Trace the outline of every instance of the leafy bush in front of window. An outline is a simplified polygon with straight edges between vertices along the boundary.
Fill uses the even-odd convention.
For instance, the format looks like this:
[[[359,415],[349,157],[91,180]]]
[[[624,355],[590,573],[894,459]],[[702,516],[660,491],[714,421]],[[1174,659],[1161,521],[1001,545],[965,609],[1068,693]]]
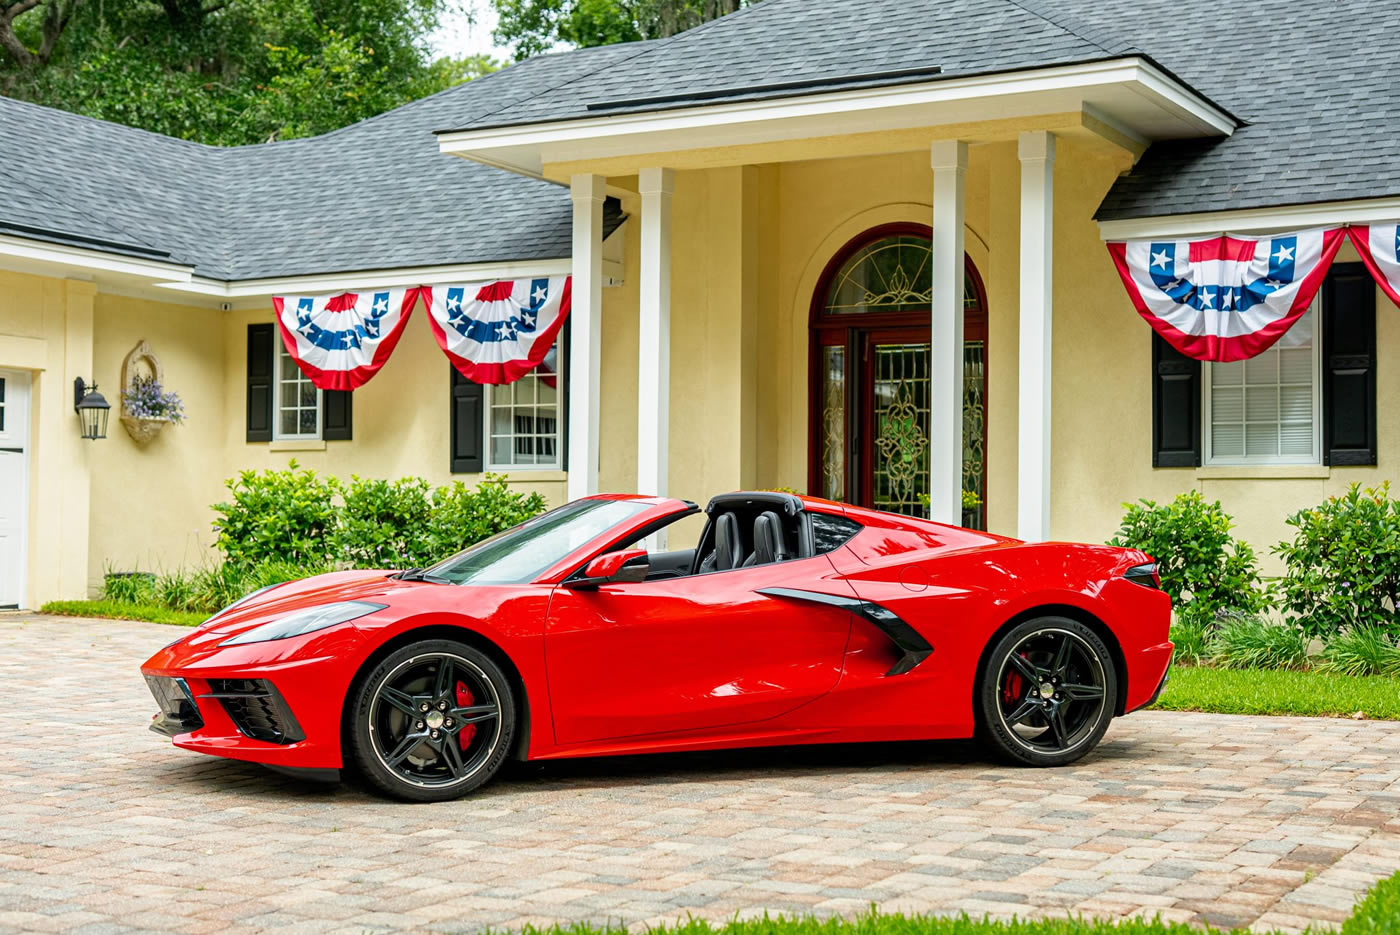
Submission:
[[[1229,535],[1234,522],[1217,501],[1209,504],[1197,490],[1179,494],[1171,503],[1160,506],[1150,499],[1124,505],[1126,511],[1118,531],[1108,544],[1143,550],[1157,562],[1163,589],[1170,597],[1178,620],[1208,628],[1213,626],[1219,613],[1257,614],[1270,606],[1270,595],[1261,585],[1255,551],[1245,542]]]
[[[365,479],[354,475],[343,491],[343,502],[336,531],[336,558],[359,568],[392,568],[427,565],[435,559],[435,551],[431,525],[433,513],[429,484],[423,478],[407,477],[392,482],[381,479]]]
[[[1233,616],[1222,619],[1207,644],[1207,652],[1214,665],[1227,669],[1301,669],[1307,662],[1307,639],[1295,628],[1248,616]]]
[[[519,524],[543,512],[548,505],[537,491],[527,494],[510,489],[504,476],[488,473],[476,488],[469,488],[459,481],[439,488],[433,493],[429,535],[431,539],[435,559],[442,559],[473,544]]]
[[[298,470],[297,462],[293,459],[286,470],[244,471],[224,483],[232,495],[231,501],[215,504],[213,508],[219,516],[213,524],[217,534],[216,544],[228,562],[245,567],[276,561],[312,566],[326,566],[333,558],[339,514],[335,501],[341,485],[333,478],[322,478],[310,470]]]
[[[1339,633],[1374,626],[1385,629],[1393,639],[1400,636],[1397,602],[1400,598],[1400,500],[1390,498],[1388,481],[1379,487],[1364,489],[1354,483],[1345,495],[1331,497],[1318,506],[1293,513],[1286,522],[1296,530],[1292,542],[1281,542],[1272,550],[1284,560],[1287,569],[1282,582],[1283,605],[1304,634],[1330,641]]]

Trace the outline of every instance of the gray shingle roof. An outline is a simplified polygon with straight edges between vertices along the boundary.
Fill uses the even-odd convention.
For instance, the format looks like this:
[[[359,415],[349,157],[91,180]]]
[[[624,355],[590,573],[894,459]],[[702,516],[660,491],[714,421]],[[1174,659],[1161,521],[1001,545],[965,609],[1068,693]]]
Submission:
[[[1394,127],[1400,116],[1400,47],[1389,38],[1400,34],[1400,2],[1365,0],[1255,0],[1223,5],[1217,0],[764,0],[750,8],[670,39],[636,46],[594,73],[582,71],[532,97],[442,126],[468,129],[686,106],[682,100],[589,110],[589,104],[901,69],[939,65],[944,77],[1073,63],[1134,54],[1147,55],[1201,94],[1249,123],[1229,139],[1158,142],[1106,198],[1098,216],[1107,219],[1400,194],[1400,159],[1394,158]],[[783,95],[777,91],[725,97],[737,100]]]
[[[562,188],[440,154],[432,129],[465,113],[477,114],[540,91],[546,73],[554,82],[600,66],[620,51],[608,48],[540,57],[320,137],[232,148],[210,147],[0,97],[0,232],[82,245],[96,239],[100,249],[194,266],[197,276],[233,280],[383,268],[566,257],[570,252],[570,200]],[[619,223],[618,205],[609,202],[608,229]]]
[[[561,188],[439,154],[433,132],[681,106],[687,95],[722,89],[761,88],[726,100],[783,95],[763,85],[939,66],[944,77],[1012,70],[1138,54],[1150,56],[1195,89],[1248,123],[1228,139],[1159,142],[1110,190],[1097,215],[1104,219],[1400,195],[1400,160],[1394,157],[1394,128],[1400,115],[1400,49],[1384,37],[1400,35],[1400,3],[1369,0],[1252,0],[1222,7],[1217,0],[764,0],[753,7],[666,40],[543,56],[321,137],[228,149],[207,147],[0,97],[0,231],[192,265],[199,276],[244,279],[381,268],[562,257],[569,253],[570,201]],[[589,102],[627,101],[633,104],[589,111]],[[634,103],[648,96],[680,97],[664,105]],[[609,227],[618,223],[617,205],[610,202]]]

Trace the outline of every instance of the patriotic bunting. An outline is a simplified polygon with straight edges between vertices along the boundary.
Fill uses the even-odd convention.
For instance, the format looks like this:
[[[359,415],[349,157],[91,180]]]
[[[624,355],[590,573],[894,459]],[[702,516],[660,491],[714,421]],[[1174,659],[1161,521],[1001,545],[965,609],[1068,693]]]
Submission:
[[[1330,230],[1317,229],[1262,237],[1221,236],[1199,241],[1174,240],[1111,242],[1107,245],[1137,311],[1172,346],[1193,359],[1225,362],[1251,358],[1268,349],[1307,311],[1341,243],[1345,232],[1339,228]]]
[[[478,384],[503,384],[515,381],[544,362],[567,315],[571,304],[571,279],[562,277],[490,282],[425,286],[422,293],[430,313],[430,323],[438,343],[460,373]]]
[[[286,349],[314,385],[323,390],[353,390],[370,380],[390,356],[418,299],[420,288],[413,287],[384,289],[324,296],[290,296],[272,298],[275,313]]]
[[[1387,222],[1366,226],[1359,225],[1348,228],[1348,235],[1374,279],[1393,302],[1400,306],[1400,222]]]

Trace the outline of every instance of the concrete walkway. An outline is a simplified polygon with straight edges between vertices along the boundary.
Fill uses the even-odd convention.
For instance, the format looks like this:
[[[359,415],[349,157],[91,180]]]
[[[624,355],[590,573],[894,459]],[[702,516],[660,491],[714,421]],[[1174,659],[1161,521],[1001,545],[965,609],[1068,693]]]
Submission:
[[[463,931],[558,921],[650,923],[692,915],[715,920],[760,912],[858,913],[876,903],[886,910],[1032,916],[1156,914],[1171,920],[1289,929],[1342,920],[1367,887],[1400,867],[1400,723],[1146,712],[1116,721],[1098,751],[1070,769],[1036,771],[998,766],[967,744],[884,745],[619,759],[520,767],[464,802],[414,806],[385,801],[354,787],[302,785],[259,768],[179,751],[145,728],[154,707],[136,666],[180,630],[155,624],[0,616],[0,712],[5,756],[0,762],[0,931],[68,932]]]

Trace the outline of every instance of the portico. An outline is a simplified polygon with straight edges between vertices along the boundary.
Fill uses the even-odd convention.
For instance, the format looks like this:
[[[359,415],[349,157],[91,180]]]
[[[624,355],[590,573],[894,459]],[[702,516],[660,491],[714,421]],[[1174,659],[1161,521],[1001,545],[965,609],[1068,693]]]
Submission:
[[[1234,120],[1140,58],[960,80],[901,80],[895,87],[828,87],[752,101],[626,101],[566,121],[463,129],[439,134],[442,151],[570,185],[574,206],[572,399],[568,418],[571,497],[598,490],[599,433],[628,417],[600,410],[599,367],[635,372],[636,488],[644,493],[702,495],[748,486],[787,486],[1033,539],[1050,537],[1057,233],[1068,224],[1093,225],[1078,200],[1056,209],[1056,177],[1093,178],[1104,188],[1157,137],[1228,134]],[[604,193],[619,197],[628,216],[624,290],[636,290],[635,353],[624,365],[612,343],[631,342],[616,329],[599,335],[601,208]],[[867,265],[845,271],[848,294],[856,277],[907,276],[898,290],[872,280],[855,306],[827,307],[839,256]],[[880,231],[908,242],[880,244]]]

